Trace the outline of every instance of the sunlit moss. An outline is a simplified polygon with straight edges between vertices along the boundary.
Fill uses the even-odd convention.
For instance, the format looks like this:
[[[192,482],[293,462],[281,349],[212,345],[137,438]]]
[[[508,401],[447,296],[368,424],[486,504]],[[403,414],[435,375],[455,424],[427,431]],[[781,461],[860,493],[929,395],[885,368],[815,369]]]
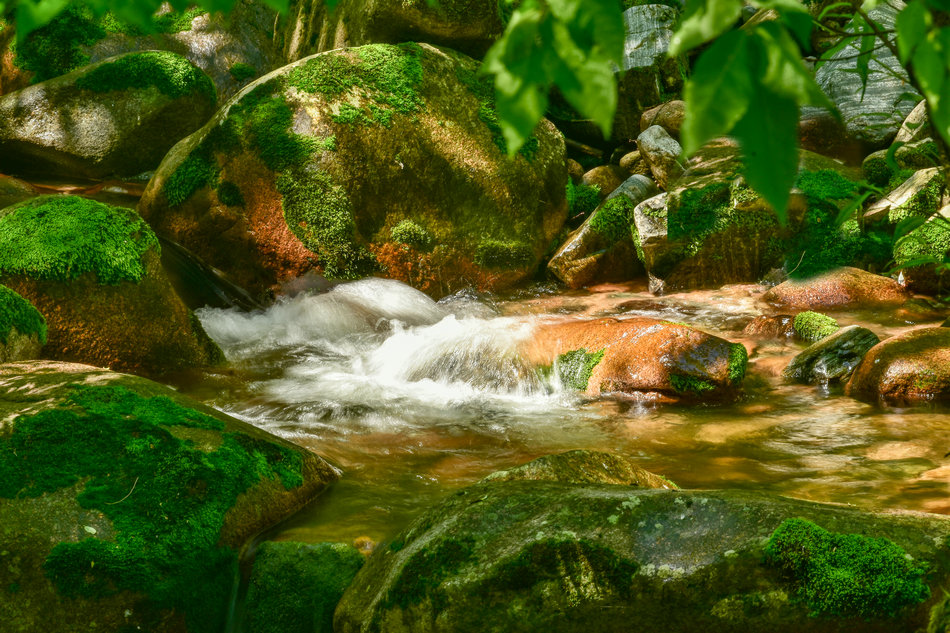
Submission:
[[[765,555],[767,563],[778,567],[791,576],[798,587],[798,596],[807,606],[813,616],[828,615],[874,619],[895,616],[902,608],[928,600],[931,592],[923,579],[927,565],[913,561],[904,550],[889,540],[856,534],[843,534],[830,532],[805,519],[786,519],[772,534],[766,546]]]
[[[589,225],[591,229],[600,234],[612,242],[616,242],[631,238],[631,232],[633,224],[632,217],[634,206],[626,196],[618,195],[604,202],[594,213],[590,220]]]
[[[558,356],[554,363],[553,368],[560,382],[565,388],[581,390],[586,390],[591,376],[594,370],[603,359],[605,354],[605,349],[589,353],[585,347],[567,352]]]
[[[793,324],[794,329],[799,338],[805,341],[812,342],[816,342],[838,331],[840,327],[835,319],[826,315],[812,311],[804,311],[795,316]]]
[[[157,237],[137,213],[130,209],[115,207],[76,196],[48,196],[33,199],[6,209],[0,215],[0,275],[22,275],[36,279],[65,281],[90,272],[95,274],[100,284],[115,284],[125,281],[137,282],[147,274],[141,258],[146,251],[159,249]]]

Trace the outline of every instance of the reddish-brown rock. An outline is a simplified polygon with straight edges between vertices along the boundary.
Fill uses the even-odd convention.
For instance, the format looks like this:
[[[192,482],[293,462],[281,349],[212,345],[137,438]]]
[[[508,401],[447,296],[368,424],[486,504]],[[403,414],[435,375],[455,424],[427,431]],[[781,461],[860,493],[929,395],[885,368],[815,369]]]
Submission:
[[[653,125],[658,125],[663,128],[674,138],[679,139],[680,132],[685,116],[685,102],[681,100],[674,100],[648,109],[641,115],[640,122],[640,128],[641,132]]]
[[[575,320],[544,323],[537,328],[532,339],[524,346],[522,353],[529,362],[539,366],[555,365],[555,361],[563,362],[563,354],[585,349],[588,355],[603,353],[602,359],[590,370],[586,393],[593,395],[616,392],[654,399],[689,399],[722,397],[733,394],[744,376],[748,354],[744,347],[685,325],[647,318],[638,317],[630,319],[605,318],[593,320]]]
[[[863,307],[894,307],[903,304],[909,296],[907,290],[894,279],[877,275],[853,267],[841,267],[806,280],[789,280],[769,290],[763,297],[765,301],[776,306],[820,310],[849,309]]]
[[[950,329],[941,327],[932,327],[914,330],[885,340],[872,347],[855,371],[846,389],[847,395],[866,401],[897,405],[929,401],[950,402]]]
[[[600,189],[601,195],[605,197],[614,191],[625,181],[628,176],[627,172],[618,165],[609,164],[595,167],[584,174],[582,180],[582,184],[589,186],[597,185]]]
[[[787,339],[795,336],[794,321],[794,317],[789,315],[762,315],[754,319],[743,329],[743,334],[747,336],[764,339]]]

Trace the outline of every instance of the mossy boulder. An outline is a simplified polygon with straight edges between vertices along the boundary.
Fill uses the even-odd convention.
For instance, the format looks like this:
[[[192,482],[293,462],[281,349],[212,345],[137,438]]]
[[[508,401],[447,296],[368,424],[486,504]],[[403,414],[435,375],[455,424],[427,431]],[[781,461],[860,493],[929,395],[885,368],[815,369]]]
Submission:
[[[145,191],[139,209],[158,233],[178,242],[252,292],[261,293],[312,268],[330,278],[358,278],[374,274],[402,280],[435,296],[468,284],[484,289],[505,287],[532,274],[564,222],[566,211],[564,140],[551,124],[543,120],[521,153],[509,160],[493,109],[490,86],[477,75],[478,63],[458,53],[418,44],[380,45],[332,51],[301,60],[252,83],[197,133],[179,143],[168,155]],[[394,241],[393,230],[408,219],[432,237],[425,247]],[[224,183],[233,183],[227,200],[221,200]]]
[[[286,61],[291,62],[312,54],[343,47],[353,47],[378,43],[396,44],[408,41],[423,42],[450,48],[481,58],[496,39],[501,36],[505,26],[504,3],[493,0],[441,0],[437,4],[424,0],[341,0],[330,11],[322,0],[296,0],[291,3],[288,18],[277,32],[276,41]]]
[[[643,274],[644,270],[636,251],[633,218],[633,209],[640,203],[657,193],[656,185],[649,177],[635,174],[629,178],[592,212],[580,227],[569,235],[566,241],[558,249],[547,264],[548,271],[573,289],[587,285],[611,281],[627,281]]]
[[[669,185],[669,191],[662,204],[644,203],[634,211],[634,219],[638,236],[638,248],[650,279],[651,291],[656,292],[714,287],[729,283],[757,281],[772,268],[782,263],[784,256],[784,234],[772,209],[737,179],[741,169],[737,147],[727,139],[710,143],[699,151],[684,174]],[[792,221],[798,223],[803,212],[801,196],[793,197]]]
[[[195,7],[176,12],[169,4],[162,5],[153,17],[148,31],[120,21],[111,12],[97,18],[86,6],[78,4],[69,6],[48,24],[33,32],[21,43],[7,52],[10,61],[0,69],[0,94],[11,92],[29,83],[39,83],[71,72],[89,64],[126,53],[157,50],[171,52],[185,58],[209,76],[222,99],[228,98],[249,80],[282,65],[272,41],[276,13],[265,4],[251,0],[239,0],[227,14],[211,14]]]
[[[0,210],[0,281],[31,302],[48,320],[48,341],[43,355],[48,358],[86,363],[146,375],[155,375],[186,368],[210,365],[224,360],[220,351],[175,292],[160,263],[160,251],[157,238],[145,222],[132,210],[115,207],[74,196],[44,196]]]
[[[896,280],[852,267],[843,267],[806,279],[786,281],[768,290],[763,296],[763,300],[775,306],[797,308],[805,310],[845,310],[859,308],[878,308],[897,307],[909,298],[909,292]]]
[[[868,329],[855,325],[841,328],[820,339],[798,354],[783,371],[783,377],[797,382],[827,384],[831,382],[845,382],[870,349],[880,341],[877,335]]]
[[[516,481],[481,483],[452,495],[371,556],[345,594],[336,612],[333,629],[339,633],[421,631],[461,633],[489,631],[551,632],[634,631],[753,633],[864,633],[926,630],[931,618],[939,623],[946,598],[942,590],[950,578],[949,519],[936,515],[874,515],[846,507],[805,502],[757,492],[642,490],[623,486]]]
[[[216,98],[214,86],[206,75],[184,58],[169,52],[148,51],[115,57],[7,95],[0,97],[0,171],[16,174],[98,178],[113,176],[132,176],[156,168],[172,145],[202,126],[215,110]]]
[[[245,632],[250,633],[332,633],[333,613],[343,593],[365,561],[364,555],[352,545],[337,543],[308,544],[282,541],[262,543],[255,554],[245,606]]]
[[[301,508],[337,477],[336,471],[316,455],[147,380],[80,365],[38,361],[0,365],[0,577],[4,630],[10,633],[143,630],[167,633],[223,631],[237,574],[238,553],[251,537]]]
[[[7,287],[0,285],[0,363],[38,358],[47,338],[47,330],[46,321],[36,308],[21,296]]]
[[[950,274],[944,266],[950,257],[950,204],[930,217],[920,226],[913,230],[897,242],[894,247],[894,261],[897,266],[902,268],[901,272],[908,288],[916,292],[933,295],[946,296],[950,295]]]
[[[487,482],[534,481],[557,482],[575,484],[607,484],[656,489],[677,489],[676,485],[664,477],[650,472],[639,466],[634,459],[613,453],[585,450],[572,450],[560,454],[546,455],[516,467],[492,473],[482,481]]]
[[[854,373],[846,388],[847,395],[866,401],[898,406],[931,402],[950,403],[950,329],[942,327],[926,327],[886,339],[870,349]]]
[[[664,402],[719,399],[733,397],[741,385],[746,370],[747,352],[743,346],[684,325],[642,317],[620,320],[612,318],[547,322],[539,324],[523,347],[522,353],[529,363],[539,367],[549,367],[565,387],[579,389],[591,395],[619,393],[637,398]]]

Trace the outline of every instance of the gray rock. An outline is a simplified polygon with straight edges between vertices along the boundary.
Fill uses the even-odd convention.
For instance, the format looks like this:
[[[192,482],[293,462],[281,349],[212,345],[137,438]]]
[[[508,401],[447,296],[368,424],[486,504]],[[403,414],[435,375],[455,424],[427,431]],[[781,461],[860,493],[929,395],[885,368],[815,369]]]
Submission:
[[[577,288],[594,283],[609,281],[627,281],[643,273],[631,233],[633,225],[632,214],[634,207],[657,192],[655,182],[643,175],[634,175],[629,178],[608,197],[563,244],[552,257],[547,266],[549,271],[570,287]]]
[[[884,147],[895,137],[903,122],[922,97],[914,91],[901,64],[885,46],[878,44],[871,56],[866,88],[862,87],[861,80],[857,72],[857,58],[860,52],[860,37],[855,39],[833,55],[829,61],[816,71],[815,81],[840,110],[849,135],[874,148]],[[871,11],[868,15],[885,29],[894,29],[896,15],[906,5],[900,0],[887,0]],[[814,108],[805,107],[802,116],[808,117]],[[847,31],[856,31],[856,26],[848,24]]]
[[[626,35],[622,65],[618,72],[619,99],[614,124],[613,136],[619,140],[634,139],[640,131],[640,117],[643,111],[670,99],[681,90],[686,63],[681,60],[667,56],[668,46],[678,20],[678,11],[672,7],[656,4],[645,4],[627,9],[624,13]]]
[[[335,614],[334,629],[337,633],[372,631],[450,633],[497,631],[577,633],[608,631],[755,633],[877,633],[925,630],[932,613],[939,621],[944,599],[941,589],[950,577],[944,542],[950,530],[950,518],[936,515],[867,514],[852,508],[801,501],[758,492],[639,490],[623,486],[512,481],[480,484],[454,494],[373,555],[346,592]],[[886,552],[898,567],[927,564],[926,589],[914,575],[912,597],[892,617],[879,607],[849,604],[866,612],[820,613],[821,588],[806,599],[804,588],[782,564],[791,542],[776,542],[774,558],[766,555],[766,544],[780,526],[835,539],[847,534],[889,539],[899,546]],[[889,572],[871,565],[866,577],[853,580],[859,587],[884,580]],[[857,555],[881,543],[857,537]]]
[[[179,56],[165,52],[145,52],[119,56],[0,97],[0,171],[17,174],[97,178],[112,176],[132,176],[157,167],[168,150],[178,141],[203,125],[214,112],[216,101],[214,86],[206,75]],[[112,68],[128,77],[134,73],[125,66],[133,61],[142,65],[135,71],[153,79],[151,85],[110,89]]]
[[[913,143],[931,137],[933,133],[929,118],[926,100],[921,100],[914,108],[906,118],[902,124],[894,140],[895,143],[899,142],[904,143]]]
[[[680,161],[682,147],[664,128],[653,124],[637,136],[637,144],[642,157],[646,160],[657,183],[661,189],[668,190],[670,185],[683,174],[684,169]]]
[[[879,337],[868,329],[854,325],[843,328],[808,347],[793,359],[783,372],[785,378],[799,382],[826,384],[833,381],[845,382],[871,347],[880,342]]]

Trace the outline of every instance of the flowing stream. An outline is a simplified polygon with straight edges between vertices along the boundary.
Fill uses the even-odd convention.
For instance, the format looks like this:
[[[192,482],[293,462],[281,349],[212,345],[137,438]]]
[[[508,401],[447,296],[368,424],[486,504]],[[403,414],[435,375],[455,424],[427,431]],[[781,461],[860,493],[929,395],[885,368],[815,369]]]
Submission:
[[[304,292],[256,313],[207,308],[197,311],[202,323],[232,362],[232,370],[208,374],[186,391],[239,418],[314,450],[342,469],[344,477],[313,504],[281,527],[272,537],[310,542],[388,539],[437,499],[498,469],[514,466],[544,454],[578,448],[613,451],[637,457],[644,468],[666,476],[684,488],[761,488],[800,498],[853,504],[864,509],[907,509],[950,513],[950,411],[933,409],[885,410],[842,396],[839,389],[785,384],[778,374],[802,344],[743,340],[742,328],[766,308],[755,299],[762,287],[743,285],[656,298],[633,284],[559,294],[544,286],[505,300],[459,294],[437,302],[396,281],[369,279],[336,286],[320,294]],[[517,349],[542,319],[651,316],[681,322],[754,347],[742,399],[730,405],[654,407],[623,398],[589,398],[540,377],[518,357]],[[838,314],[841,324],[862,323],[884,338],[916,326],[891,315]]]

